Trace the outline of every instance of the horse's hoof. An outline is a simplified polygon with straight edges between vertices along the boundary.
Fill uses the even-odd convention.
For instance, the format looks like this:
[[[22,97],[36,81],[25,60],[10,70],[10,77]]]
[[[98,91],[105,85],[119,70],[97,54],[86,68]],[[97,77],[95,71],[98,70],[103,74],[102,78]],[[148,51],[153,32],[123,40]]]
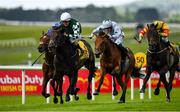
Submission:
[[[100,92],[96,91],[92,94],[95,95],[99,95],[99,93]]]
[[[60,93],[57,93],[57,96],[62,96],[62,92],[58,92]]]
[[[66,95],[66,102],[69,102],[70,100],[70,96],[68,95]]]
[[[46,97],[50,97],[50,94],[46,94]]]
[[[169,103],[170,101],[170,99],[166,98],[166,102]]]
[[[48,98],[50,95],[51,94],[41,93],[43,97],[44,96],[46,98]]]
[[[145,89],[141,89],[140,92],[141,93],[145,93]]]
[[[80,90],[80,88],[75,88],[75,94],[77,94]]]
[[[155,89],[154,94],[155,95],[159,95],[160,89]]]
[[[56,105],[58,103],[58,99],[56,98],[54,98],[53,101]]]
[[[117,90],[114,90],[113,92],[113,96],[117,96],[118,94]]]
[[[92,97],[91,93],[87,93],[87,99],[90,100],[92,99]]]
[[[125,103],[125,100],[119,100],[118,103]]]
[[[75,100],[78,101],[79,100],[79,96],[75,96]]]

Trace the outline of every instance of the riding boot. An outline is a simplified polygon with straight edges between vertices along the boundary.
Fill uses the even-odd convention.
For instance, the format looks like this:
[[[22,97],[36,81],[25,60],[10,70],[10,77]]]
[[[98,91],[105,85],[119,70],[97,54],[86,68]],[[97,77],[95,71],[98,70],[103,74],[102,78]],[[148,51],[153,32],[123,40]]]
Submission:
[[[123,53],[123,55],[124,53],[126,57],[126,54],[129,59],[130,59],[131,56],[128,51],[127,48],[123,47],[122,44],[119,44],[118,47]]]

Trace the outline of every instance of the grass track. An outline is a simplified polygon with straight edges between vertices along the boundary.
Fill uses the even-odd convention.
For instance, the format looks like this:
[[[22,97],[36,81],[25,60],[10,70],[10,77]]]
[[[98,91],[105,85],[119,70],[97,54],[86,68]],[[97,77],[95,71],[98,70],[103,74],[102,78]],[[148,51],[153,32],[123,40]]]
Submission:
[[[171,97],[171,101],[170,103],[166,103],[165,98],[165,92],[162,88],[159,96],[154,96],[152,93],[152,98],[150,101],[147,97],[147,95],[145,96],[145,100],[143,101],[139,99],[139,92],[137,89],[135,92],[135,98],[134,100],[130,100],[130,90],[127,91],[127,95],[126,102],[125,104],[117,104],[117,101],[120,95],[114,100],[111,99],[111,94],[101,94],[97,96],[95,101],[89,101],[86,99],[86,95],[81,94],[80,96],[80,100],[79,101],[75,101],[68,103],[65,102],[63,105],[59,104],[53,104],[52,99],[52,95],[50,104],[45,104],[45,99],[41,96],[27,96],[26,99],[26,104],[24,105],[21,104],[21,96],[6,96],[0,97],[0,111],[64,111],[73,112],[78,111],[76,112],[84,111],[82,112],[91,111],[102,111],[102,112],[106,111],[110,112],[115,111],[180,111],[180,89],[177,88],[172,90]]]

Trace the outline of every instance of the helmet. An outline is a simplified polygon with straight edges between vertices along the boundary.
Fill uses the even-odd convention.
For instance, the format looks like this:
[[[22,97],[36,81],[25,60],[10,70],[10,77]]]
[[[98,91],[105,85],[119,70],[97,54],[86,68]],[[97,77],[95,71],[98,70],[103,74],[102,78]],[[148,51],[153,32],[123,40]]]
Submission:
[[[160,29],[163,25],[162,26],[163,22],[161,21],[154,21],[153,24],[156,28],[156,29]]]
[[[108,28],[112,26],[112,21],[110,20],[104,20],[102,23],[102,24],[101,28],[104,29]]]
[[[52,25],[52,27],[54,30],[58,30],[56,29],[60,28],[61,24],[60,23],[56,23]]]
[[[70,21],[71,19],[71,15],[67,12],[65,12],[61,14],[60,21]]]

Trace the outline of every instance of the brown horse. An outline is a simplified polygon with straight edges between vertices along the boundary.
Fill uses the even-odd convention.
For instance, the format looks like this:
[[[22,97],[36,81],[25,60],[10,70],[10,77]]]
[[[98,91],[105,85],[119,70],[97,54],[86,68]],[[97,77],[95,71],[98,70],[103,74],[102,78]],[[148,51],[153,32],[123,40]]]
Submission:
[[[147,51],[147,69],[146,67],[147,74],[145,78],[144,84],[143,85],[140,91],[142,93],[144,93],[145,92],[146,84],[150,76],[153,71],[157,71],[160,75],[160,78],[156,88],[155,93],[157,96],[159,93],[160,80],[161,81],[162,81],[166,90],[166,101],[169,102],[170,102],[170,94],[172,87],[172,83],[174,78],[175,72],[178,68],[179,58],[179,53],[177,48],[174,48],[173,51],[175,52],[171,52],[171,48],[167,47],[166,43],[164,43],[162,39],[159,35],[155,28],[156,26],[155,27],[152,23],[151,25],[148,25],[148,31],[146,36],[147,38],[149,47]],[[170,75],[169,80],[169,82],[166,81],[166,77],[165,75],[169,70]]]
[[[45,56],[44,61],[42,66],[43,76],[42,95],[46,98],[50,96],[50,94],[47,94],[46,91],[47,84],[49,80],[53,77],[54,71],[53,61],[54,59],[54,55],[53,53],[48,51],[48,45],[50,40],[50,36],[46,34],[43,32],[41,37],[40,38],[39,47],[38,45],[38,50],[40,53],[45,52]]]
[[[132,58],[128,58],[123,54],[122,53],[117,46],[117,45],[110,40],[108,34],[107,34],[102,31],[101,31],[96,34],[95,47],[95,54],[97,55],[101,54],[100,61],[100,69],[101,77],[103,77],[108,73],[116,77],[116,79],[118,83],[121,87],[123,92],[118,102],[119,103],[125,103],[125,96],[127,88],[127,85],[130,78],[131,74],[138,74],[139,70],[140,69],[135,68],[135,59],[133,54],[131,50],[128,47],[128,51],[131,57]],[[123,82],[123,76],[125,76],[125,80]]]

